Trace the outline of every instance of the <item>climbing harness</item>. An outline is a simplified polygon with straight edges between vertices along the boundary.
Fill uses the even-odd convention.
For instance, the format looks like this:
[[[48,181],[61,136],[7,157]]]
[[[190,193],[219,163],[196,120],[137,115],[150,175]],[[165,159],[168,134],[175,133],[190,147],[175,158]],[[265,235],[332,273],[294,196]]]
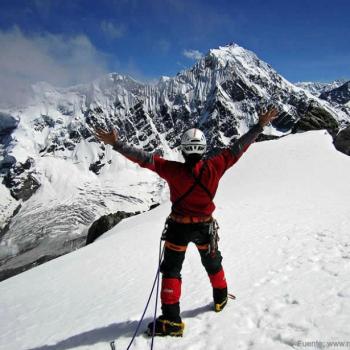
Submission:
[[[207,167],[207,162],[204,162],[204,163],[201,168],[198,176],[194,176],[196,175],[191,170],[191,176],[192,176],[194,180],[193,184],[189,187],[187,191],[184,193],[173,203],[172,208],[172,213],[176,213],[176,206],[188,196],[194,189],[197,185],[201,187],[207,194],[211,201],[212,199],[213,201],[213,196],[207,188],[202,184],[201,179],[202,176],[204,172]]]

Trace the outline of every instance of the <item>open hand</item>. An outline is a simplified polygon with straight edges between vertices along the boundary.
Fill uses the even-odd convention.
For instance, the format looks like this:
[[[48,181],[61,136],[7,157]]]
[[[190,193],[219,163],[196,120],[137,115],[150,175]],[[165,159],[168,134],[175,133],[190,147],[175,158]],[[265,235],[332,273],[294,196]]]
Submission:
[[[104,144],[108,144],[113,146],[116,142],[118,140],[119,136],[116,130],[114,129],[113,128],[111,132],[107,132],[102,129],[95,129],[95,135],[100,142],[101,140]]]
[[[259,119],[259,125],[262,127],[266,126],[267,124],[276,118],[279,112],[278,111],[276,107],[271,107],[267,112],[260,114]]]

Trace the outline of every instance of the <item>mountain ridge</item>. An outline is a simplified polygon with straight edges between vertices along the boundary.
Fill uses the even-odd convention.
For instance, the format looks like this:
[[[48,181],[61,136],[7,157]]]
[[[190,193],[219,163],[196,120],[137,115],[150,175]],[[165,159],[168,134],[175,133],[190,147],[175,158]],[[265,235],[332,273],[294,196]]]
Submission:
[[[108,129],[113,127],[118,130],[123,141],[150,152],[160,152],[170,159],[182,159],[178,149],[182,132],[189,127],[201,127],[209,140],[209,152],[214,152],[228,145],[257,121],[260,108],[271,103],[275,104],[281,111],[279,118],[264,130],[264,137],[279,137],[289,133],[317,129],[327,129],[334,133],[350,122],[350,117],[330,104],[291,84],[253,53],[234,44],[211,50],[192,67],[169,78],[161,77],[156,84],[144,84],[122,74],[111,73],[91,83],[67,88],[56,88],[45,83],[34,85],[34,97],[27,106],[2,112],[7,122],[0,123],[2,190],[7,195],[0,205],[4,213],[1,226],[7,229],[0,234],[0,271],[29,263],[45,252],[75,249],[80,246],[90,224],[100,216],[116,211],[134,212],[147,210],[156,203],[162,202],[167,194],[164,183],[153,175],[129,163],[109,148],[98,143],[94,136],[93,128],[98,127]],[[71,246],[69,242],[81,242]],[[14,209],[20,207],[13,216]]]
[[[317,97],[320,97],[321,94],[328,91],[333,90],[333,89],[338,87],[345,83],[348,80],[344,79],[337,79],[331,82],[299,82],[295,83],[296,86],[304,89],[308,91]]]

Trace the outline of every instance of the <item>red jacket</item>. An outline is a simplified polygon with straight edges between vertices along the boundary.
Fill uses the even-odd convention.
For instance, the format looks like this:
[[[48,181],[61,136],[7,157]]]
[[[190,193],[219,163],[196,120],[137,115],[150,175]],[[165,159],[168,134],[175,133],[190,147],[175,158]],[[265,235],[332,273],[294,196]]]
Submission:
[[[155,155],[153,164],[144,164],[142,166],[154,171],[168,183],[170,191],[170,200],[173,203],[187,191],[194,184],[194,179],[188,167],[183,163],[167,160]],[[229,149],[226,149],[216,156],[206,160],[202,160],[196,164],[193,170],[193,174],[198,177],[202,166],[207,163],[201,178],[201,182],[208,190],[211,194],[213,199],[216,193],[220,179],[228,168],[232,166],[239,158],[233,155]],[[197,184],[189,195],[179,202],[175,209],[177,214],[188,216],[208,216],[212,214],[215,208],[215,204],[206,191]]]
[[[198,217],[211,215],[215,209],[215,205],[212,200],[216,193],[219,182],[225,171],[235,164],[249,146],[257,137],[262,130],[260,126],[256,125],[249,131],[239,139],[235,143],[232,148],[226,148],[217,155],[211,158],[199,161],[192,171],[197,178],[202,167],[206,162],[206,167],[201,177],[201,182],[211,194],[211,199],[207,192],[197,184],[194,188],[193,191],[176,205],[175,211],[178,214],[186,216],[194,216]],[[129,146],[127,146],[118,141],[114,148],[128,158],[143,167],[154,171],[168,183],[170,190],[170,199],[172,204],[192,187],[194,179],[188,167],[183,163],[175,161],[170,161],[156,155],[154,156]]]

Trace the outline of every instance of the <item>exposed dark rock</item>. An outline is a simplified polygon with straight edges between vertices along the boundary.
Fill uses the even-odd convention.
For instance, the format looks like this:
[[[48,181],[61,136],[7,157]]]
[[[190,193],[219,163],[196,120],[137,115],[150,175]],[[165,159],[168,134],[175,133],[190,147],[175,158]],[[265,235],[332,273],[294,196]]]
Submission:
[[[232,101],[241,101],[245,99],[253,98],[255,95],[254,91],[241,80],[241,79],[237,78],[236,80],[228,80],[222,84],[222,87],[229,96],[231,97]]]
[[[350,80],[339,87],[329,91],[325,92],[323,92],[320,96],[320,98],[328,101],[334,103],[343,105],[344,104],[350,101]]]
[[[91,135],[92,137],[92,134],[90,130],[84,127],[81,127],[79,131],[84,139],[86,139],[90,137]]]
[[[63,115],[69,116],[73,116],[74,114],[74,106],[72,105],[66,105],[60,104],[57,106],[57,110]]]
[[[21,199],[24,201],[28,200],[37,190],[40,186],[40,184],[36,178],[31,175],[33,174],[28,174],[28,175],[21,183],[19,187],[13,188],[10,189],[11,194],[16,200],[20,200]]]
[[[334,144],[337,150],[341,151],[341,152],[350,156],[350,126],[348,126],[348,127],[340,131],[334,138]]]
[[[7,134],[16,128],[19,122],[19,120],[8,113],[0,112],[0,137],[1,135],[5,135]]]
[[[42,131],[45,127],[53,128],[55,125],[55,120],[51,117],[47,115],[41,115],[41,116],[32,121],[34,130],[38,131]]]
[[[217,61],[215,57],[212,55],[210,54],[205,57],[205,68],[207,68],[214,69],[216,66],[216,61]]]
[[[130,213],[129,213],[122,211],[118,211],[118,212],[100,217],[99,219],[92,224],[88,231],[88,233],[86,241],[86,245],[93,243],[96,239],[119,223],[122,220],[129,217],[140,214],[140,212]]]
[[[2,158],[0,162],[0,173],[5,174],[16,162],[16,158],[8,154],[6,149],[9,145],[12,139],[11,134],[16,128],[19,122],[18,119],[9,114],[0,111],[0,158]]]
[[[100,171],[100,169],[106,164],[102,163],[102,159],[104,158],[105,154],[103,153],[99,153],[98,156],[99,159],[95,162],[91,164],[90,163],[89,170],[94,172],[94,173],[98,175]]]
[[[98,108],[97,106],[94,110],[94,112],[99,114],[103,114],[103,112],[102,108],[98,106]]]
[[[69,134],[69,138],[73,141],[77,143],[78,142],[81,140],[81,136],[79,132],[76,130],[70,130]]]
[[[337,122],[324,108],[311,106],[305,114],[305,115],[300,118],[295,124],[292,129],[292,132],[295,133],[301,131],[319,130],[326,129],[332,133],[336,132],[340,128]]]
[[[6,174],[16,162],[16,158],[10,155],[5,155],[0,163],[0,173]]]
[[[294,118],[293,116],[286,112],[283,112],[278,115],[278,116],[272,123],[272,124],[277,130],[285,132],[292,129],[295,123]]]
[[[278,139],[281,137],[277,136],[271,135],[260,134],[258,138],[257,137],[257,142],[264,141],[266,141]]]
[[[32,158],[28,158],[25,163],[18,163],[9,170],[5,176],[3,182],[8,189],[9,187],[12,197],[17,200],[21,199],[24,201],[28,200],[37,190],[40,186],[39,181],[35,178],[34,173],[31,169],[33,167],[34,161]]]
[[[97,160],[97,161],[91,164],[90,163],[89,170],[91,171],[98,175],[99,174],[101,169],[105,164],[102,163],[101,160]]]
[[[149,209],[149,210],[153,210],[154,209],[160,205],[160,203],[154,203],[156,204],[152,204]]]
[[[55,120],[51,117],[47,115],[43,115],[41,116],[44,122],[47,126],[51,128],[55,126]]]
[[[52,153],[58,150],[58,145],[54,143],[51,144],[51,145],[47,147],[44,151],[46,151],[48,153]]]
[[[69,141],[65,141],[64,140],[63,145],[66,149],[71,150],[71,151],[75,149],[76,145],[75,143]]]

